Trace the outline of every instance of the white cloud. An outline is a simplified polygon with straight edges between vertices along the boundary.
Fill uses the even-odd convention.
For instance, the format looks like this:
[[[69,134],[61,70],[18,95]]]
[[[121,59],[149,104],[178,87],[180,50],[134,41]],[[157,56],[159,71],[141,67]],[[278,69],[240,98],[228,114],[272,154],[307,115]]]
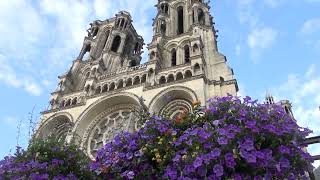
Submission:
[[[257,28],[255,29],[249,34],[248,39],[248,44],[251,49],[255,49],[257,48],[264,49],[269,47],[274,43],[277,36],[277,31],[269,27],[265,27],[263,28]]]
[[[5,66],[0,67],[0,82],[15,88],[21,88],[35,96],[41,94],[43,88],[53,88],[57,75],[63,73],[77,56],[80,51],[86,31],[92,21],[98,19],[104,20],[111,17],[120,10],[128,10],[132,15],[137,32],[144,37],[146,43],[150,42],[152,30],[151,25],[151,17],[145,15],[149,9],[156,10],[153,6],[156,2],[155,0],[146,1],[142,4],[140,0],[122,0],[118,1],[104,0],[87,1],[83,0],[45,0],[39,1],[19,0],[12,0],[8,1],[0,1],[0,32],[1,36],[0,47],[0,54],[3,54],[2,61],[5,61]]]
[[[32,78],[33,77],[25,77],[27,76],[22,77],[18,76],[14,70],[9,66],[5,59],[5,56],[1,55],[0,56],[0,65],[1,63],[0,70],[0,80],[13,87],[18,88],[22,88],[32,95],[38,96],[42,93],[42,89],[41,88]]]
[[[300,30],[299,34],[303,39],[306,45],[311,47],[318,52],[319,52],[320,48],[320,38],[319,34],[320,30],[320,17],[316,17],[305,21]]]
[[[309,128],[314,131],[313,135],[320,135],[320,108],[319,110],[320,102],[320,75],[316,66],[311,64],[304,74],[294,74],[288,75],[287,81],[280,85],[272,88],[272,92],[275,97],[277,97],[277,100],[286,99],[290,100],[292,102],[294,115],[298,122],[300,126]],[[320,144],[308,147],[309,152],[314,155],[320,155]],[[320,162],[318,162],[314,165],[320,165]]]
[[[310,19],[306,21],[305,21],[301,29],[301,33],[305,35],[309,35],[317,32],[320,31],[320,18],[312,18],[314,19]]]
[[[320,104],[320,75],[313,74],[312,78],[310,72],[316,69],[315,65],[311,65],[304,75],[294,75],[292,74],[288,76],[288,80],[283,84],[273,89],[273,93],[274,91],[278,97],[286,99],[290,99],[293,103],[294,111],[296,118],[301,125],[307,126],[313,129],[316,134],[320,135],[320,121],[318,121],[320,118],[320,112],[319,108]]]
[[[257,28],[253,29],[251,33],[248,36],[247,42],[251,52],[251,54],[253,57],[254,58],[260,55],[260,54],[263,50],[271,47],[274,43],[278,35],[278,33],[275,29],[268,27],[264,27],[262,28]]]
[[[238,16],[240,24],[245,25],[249,27],[247,42],[253,62],[257,62],[257,61],[264,49],[270,48],[272,46],[278,35],[277,30],[271,27],[265,25],[259,16],[259,14],[255,7],[257,7],[256,3],[261,1],[251,0],[238,0]],[[276,7],[286,0],[265,0],[262,2],[271,7]]]
[[[112,15],[110,10],[111,8],[111,3],[106,0],[95,0],[94,3],[94,10],[97,17],[103,19]]]

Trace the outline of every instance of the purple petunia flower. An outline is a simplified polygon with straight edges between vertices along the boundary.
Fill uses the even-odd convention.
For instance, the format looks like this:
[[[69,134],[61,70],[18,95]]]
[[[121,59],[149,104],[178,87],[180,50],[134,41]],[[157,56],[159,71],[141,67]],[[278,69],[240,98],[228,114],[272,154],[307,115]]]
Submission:
[[[290,161],[287,159],[283,157],[279,159],[281,160],[278,162],[280,162],[280,166],[283,168],[289,168],[290,166]]]
[[[289,148],[285,146],[281,145],[278,149],[279,152],[283,154],[290,154],[290,148]]]
[[[177,172],[174,168],[168,167],[165,172],[164,177],[164,178],[175,179],[177,178]]]
[[[225,156],[225,161],[226,165],[228,168],[232,168],[232,169],[236,166],[236,162],[235,161],[232,153],[227,153]]]
[[[224,172],[224,170],[223,166],[219,165],[221,164],[216,164],[215,166],[214,164],[213,171],[215,175],[215,176],[219,177],[223,176]]]
[[[228,143],[228,139],[227,139],[223,137],[219,137],[217,141],[219,143],[217,144],[223,145],[227,145]]]
[[[220,156],[221,152],[221,149],[217,148],[213,149],[209,154],[208,152],[208,158],[212,160],[215,159]]]
[[[195,169],[201,166],[203,161],[200,157],[197,157],[193,163],[193,166]]]
[[[133,171],[129,171],[128,173],[127,171],[126,177],[129,179],[134,179],[135,173]]]
[[[206,131],[202,129],[198,131],[198,136],[203,139],[205,140],[211,137],[212,133],[210,132],[206,132]]]

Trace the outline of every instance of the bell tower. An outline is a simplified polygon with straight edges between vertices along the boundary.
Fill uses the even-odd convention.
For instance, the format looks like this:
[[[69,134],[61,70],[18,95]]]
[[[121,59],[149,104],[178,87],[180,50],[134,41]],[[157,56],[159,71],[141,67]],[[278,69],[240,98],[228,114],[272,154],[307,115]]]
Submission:
[[[114,18],[104,21],[97,20],[90,24],[91,28],[87,30],[88,34],[84,40],[83,47],[77,59],[82,61],[85,54],[89,53],[88,61],[95,63],[100,62],[97,68],[100,71],[114,72],[120,67],[132,67],[140,64],[142,51],[141,51],[144,43],[142,37],[138,35],[132,25],[132,20],[131,16],[128,12],[124,11],[120,11]]]
[[[217,95],[217,91],[223,93],[223,88],[232,89],[232,94],[236,93],[238,89],[237,84],[234,78],[233,70],[226,64],[227,60],[225,56],[218,51],[217,40],[218,37],[213,18],[210,13],[210,9],[209,2],[205,0],[159,0],[156,6],[157,8],[157,14],[153,21],[153,35],[152,42],[148,44],[149,56],[149,61],[157,64],[158,69],[175,68],[185,65],[191,65],[194,75],[199,75],[203,74],[206,78],[207,82],[208,92],[207,90],[208,97]],[[227,85],[230,87],[221,87]]]

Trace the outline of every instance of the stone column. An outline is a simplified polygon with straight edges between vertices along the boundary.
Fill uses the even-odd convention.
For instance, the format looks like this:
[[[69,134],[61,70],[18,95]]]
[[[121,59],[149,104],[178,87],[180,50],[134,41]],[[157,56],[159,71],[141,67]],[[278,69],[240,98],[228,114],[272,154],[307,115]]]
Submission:
[[[122,53],[123,51],[125,40],[126,38],[122,36],[121,37],[121,43],[118,50],[118,53]]]

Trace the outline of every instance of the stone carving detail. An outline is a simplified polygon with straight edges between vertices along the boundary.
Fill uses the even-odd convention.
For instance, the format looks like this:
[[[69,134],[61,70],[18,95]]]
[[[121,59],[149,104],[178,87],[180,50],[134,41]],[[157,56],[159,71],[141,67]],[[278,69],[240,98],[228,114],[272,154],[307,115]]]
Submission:
[[[190,112],[192,111],[192,107],[190,103],[188,101],[181,99],[177,99],[172,101],[171,101],[167,104],[161,109],[160,114],[161,115],[167,116],[171,118],[175,118],[179,115],[184,112]]]
[[[95,157],[97,150],[114,138],[115,135],[121,133],[119,132],[125,131],[132,132],[138,129],[137,124],[138,119],[136,115],[136,109],[134,105],[118,105],[103,112],[92,122],[87,130],[86,135],[83,140],[86,143],[87,153],[91,158]]]

